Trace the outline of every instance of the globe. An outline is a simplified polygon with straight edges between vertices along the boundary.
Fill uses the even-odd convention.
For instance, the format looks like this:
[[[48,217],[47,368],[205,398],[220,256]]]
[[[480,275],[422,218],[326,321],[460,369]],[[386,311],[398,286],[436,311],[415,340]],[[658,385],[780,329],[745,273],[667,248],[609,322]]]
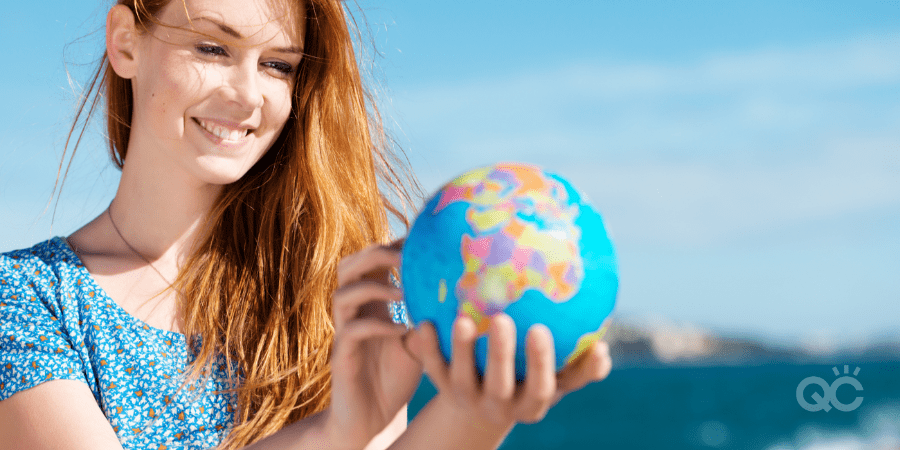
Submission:
[[[401,283],[410,320],[417,326],[427,320],[435,326],[443,356],[449,361],[452,354],[451,326],[459,315],[469,315],[475,323],[479,334],[475,347],[477,372],[484,373],[487,350],[487,332],[491,316],[503,312],[510,316],[516,325],[516,376],[521,381],[526,374],[525,338],[529,327],[538,323],[546,325],[553,334],[557,371],[576,358],[593,343],[602,337],[604,321],[614,308],[618,287],[618,274],[616,257],[601,216],[567,180],[533,165],[512,162],[497,164],[469,171],[443,186],[428,200],[414,221],[406,239],[401,256]]]

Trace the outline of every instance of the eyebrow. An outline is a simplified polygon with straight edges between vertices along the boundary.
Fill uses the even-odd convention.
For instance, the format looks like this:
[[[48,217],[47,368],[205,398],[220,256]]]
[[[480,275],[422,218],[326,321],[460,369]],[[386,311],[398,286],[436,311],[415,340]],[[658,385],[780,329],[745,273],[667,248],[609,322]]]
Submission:
[[[231,27],[214,19],[204,16],[202,16],[194,20],[198,21],[204,20],[212,23],[218,27],[223,32],[236,39],[244,39],[244,37],[237,31]],[[299,46],[290,46],[288,47],[278,47],[273,49],[274,51],[282,53],[290,53],[303,54],[303,49]]]

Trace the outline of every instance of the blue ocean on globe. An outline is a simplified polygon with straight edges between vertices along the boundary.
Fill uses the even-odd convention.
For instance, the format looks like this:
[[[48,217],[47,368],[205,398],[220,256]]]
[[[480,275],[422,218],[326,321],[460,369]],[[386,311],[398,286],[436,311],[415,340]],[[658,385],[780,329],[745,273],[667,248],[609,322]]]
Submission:
[[[613,309],[618,289],[618,274],[616,257],[601,216],[567,180],[532,165],[517,163],[501,163],[469,171],[439,189],[424,206],[415,220],[403,248],[401,270],[402,284],[410,318],[416,325],[426,320],[434,323],[444,356],[449,360],[452,353],[450,331],[457,316],[464,314],[472,317],[480,334],[486,333],[491,315],[503,312],[512,317],[517,329],[516,375],[521,380],[525,373],[525,336],[531,325],[538,323],[546,325],[553,335],[558,370],[602,337],[604,321]],[[483,373],[487,348],[487,336],[481,336],[476,343],[476,362],[479,372]]]

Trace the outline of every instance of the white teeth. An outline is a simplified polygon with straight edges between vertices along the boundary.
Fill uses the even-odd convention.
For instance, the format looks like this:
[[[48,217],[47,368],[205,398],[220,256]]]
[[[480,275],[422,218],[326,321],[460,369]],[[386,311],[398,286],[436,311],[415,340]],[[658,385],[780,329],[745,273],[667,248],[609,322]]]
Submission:
[[[249,130],[234,130],[213,124],[208,123],[202,120],[198,120],[199,123],[203,128],[219,138],[232,141],[236,141],[241,139],[249,133]]]

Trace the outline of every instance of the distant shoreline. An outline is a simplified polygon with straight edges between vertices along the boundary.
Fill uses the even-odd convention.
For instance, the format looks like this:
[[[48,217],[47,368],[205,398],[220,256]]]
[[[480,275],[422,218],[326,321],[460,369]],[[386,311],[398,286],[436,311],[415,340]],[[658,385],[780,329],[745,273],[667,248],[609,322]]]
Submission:
[[[802,365],[807,364],[830,364],[837,360],[859,363],[869,362],[900,361],[900,340],[874,340],[847,347],[829,348],[825,346],[805,345],[788,346],[770,344],[757,339],[721,335],[692,325],[677,325],[670,323],[644,323],[631,319],[620,319],[612,318],[605,340],[610,344],[610,352],[616,367],[723,366],[740,366],[782,363]]]

